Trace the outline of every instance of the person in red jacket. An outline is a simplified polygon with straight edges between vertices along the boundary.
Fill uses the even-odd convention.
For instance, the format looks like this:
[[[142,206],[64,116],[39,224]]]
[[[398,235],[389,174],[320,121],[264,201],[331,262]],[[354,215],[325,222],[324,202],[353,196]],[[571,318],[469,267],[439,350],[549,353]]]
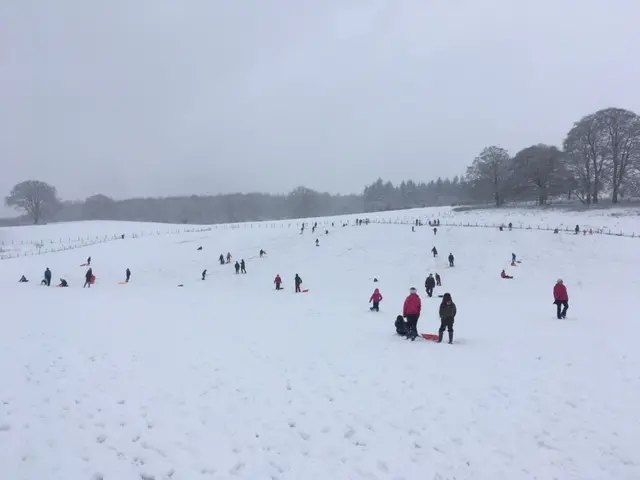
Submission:
[[[408,328],[407,339],[410,338],[413,342],[417,336],[417,324],[421,311],[421,300],[417,293],[416,287],[411,287],[409,296],[405,300],[403,308],[403,315],[407,320]]]
[[[379,303],[382,301],[383,297],[379,291],[380,290],[376,288],[369,301],[370,303],[373,302],[373,306],[369,310],[379,312]]]
[[[276,286],[276,290],[280,290],[281,289],[281,285],[282,281],[281,278],[279,274],[277,274],[275,278],[274,283]]]
[[[556,284],[553,289],[554,301],[553,303],[557,306],[557,319],[565,319],[568,308],[568,294],[566,286],[564,284],[562,279],[558,279]]]

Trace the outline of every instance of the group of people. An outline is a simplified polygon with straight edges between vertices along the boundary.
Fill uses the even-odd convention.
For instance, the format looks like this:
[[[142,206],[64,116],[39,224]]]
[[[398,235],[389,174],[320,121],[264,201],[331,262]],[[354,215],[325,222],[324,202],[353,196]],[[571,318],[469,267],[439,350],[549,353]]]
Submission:
[[[91,266],[91,257],[89,256],[86,262],[80,266],[88,266],[88,268],[84,275],[85,281],[82,288],[90,288],[95,283],[96,279]],[[51,286],[52,277],[52,273],[49,267],[46,267],[43,278],[39,284],[43,286]],[[70,287],[68,282],[65,278],[60,278],[60,281],[57,287]],[[122,283],[129,283],[131,276],[131,272],[129,268],[126,268],[125,275],[125,281]],[[22,275],[18,283],[25,283],[29,282],[25,275]]]

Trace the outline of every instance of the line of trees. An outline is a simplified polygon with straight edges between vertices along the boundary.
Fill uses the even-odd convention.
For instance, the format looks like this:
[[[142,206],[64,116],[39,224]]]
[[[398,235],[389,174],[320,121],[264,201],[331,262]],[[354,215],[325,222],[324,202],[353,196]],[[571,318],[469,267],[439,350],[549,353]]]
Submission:
[[[17,209],[24,215],[12,223],[39,223],[43,221],[118,220],[205,224],[325,216],[430,206],[479,203],[492,203],[499,208],[507,202],[534,201],[540,206],[560,197],[575,198],[586,205],[597,204],[607,195],[615,205],[624,196],[638,196],[640,192],[640,117],[634,112],[619,108],[606,108],[585,116],[575,123],[566,135],[562,147],[543,144],[530,145],[512,156],[500,146],[488,146],[474,159],[464,175],[448,179],[439,178],[426,183],[407,180],[397,185],[380,179],[365,187],[361,195],[334,195],[300,187],[283,196],[259,193],[206,196],[189,196],[116,200],[99,193],[79,202],[60,201],[56,188],[41,181],[31,180],[17,184],[5,199],[6,205]]]

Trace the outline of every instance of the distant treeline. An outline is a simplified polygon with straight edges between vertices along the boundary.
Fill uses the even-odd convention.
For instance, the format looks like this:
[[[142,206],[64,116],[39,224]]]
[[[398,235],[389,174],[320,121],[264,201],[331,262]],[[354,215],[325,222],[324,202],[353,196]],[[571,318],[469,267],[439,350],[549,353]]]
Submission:
[[[630,111],[617,108],[607,108],[586,116],[576,122],[566,135],[562,148],[541,144],[529,146],[512,155],[499,146],[488,146],[476,157],[463,175],[448,179],[439,178],[426,183],[411,179],[397,184],[379,179],[365,187],[362,194],[334,195],[300,187],[287,194],[277,195],[260,193],[156,198],[140,198],[116,200],[101,194],[92,196],[83,201],[60,201],[54,187],[43,182],[31,180],[16,184],[4,202],[22,212],[22,217],[0,221],[4,225],[87,220],[113,220],[200,224],[229,223],[352,214],[430,206],[491,203],[499,208],[509,202],[533,202],[543,206],[559,198],[576,199],[585,205],[599,204],[602,198],[609,197],[615,205],[623,196],[632,197],[640,194],[640,116]]]

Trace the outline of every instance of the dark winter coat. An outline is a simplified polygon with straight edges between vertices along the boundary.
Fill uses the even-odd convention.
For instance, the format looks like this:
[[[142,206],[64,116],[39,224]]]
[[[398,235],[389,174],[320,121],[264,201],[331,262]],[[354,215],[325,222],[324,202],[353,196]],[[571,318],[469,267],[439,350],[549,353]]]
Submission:
[[[297,274],[295,277],[295,285],[298,286],[302,284],[302,279]]]
[[[45,279],[50,280],[51,278],[51,272],[48,268],[45,270],[44,277]]]
[[[425,282],[425,288],[434,288],[436,285],[435,279],[431,276],[428,276]]]
[[[89,281],[91,280],[93,276],[92,270],[93,269],[89,268],[86,273],[85,276],[86,280]]]
[[[456,304],[451,301],[450,303],[446,303],[443,301],[440,306],[439,311],[439,315],[441,319],[455,318],[457,311]]]

